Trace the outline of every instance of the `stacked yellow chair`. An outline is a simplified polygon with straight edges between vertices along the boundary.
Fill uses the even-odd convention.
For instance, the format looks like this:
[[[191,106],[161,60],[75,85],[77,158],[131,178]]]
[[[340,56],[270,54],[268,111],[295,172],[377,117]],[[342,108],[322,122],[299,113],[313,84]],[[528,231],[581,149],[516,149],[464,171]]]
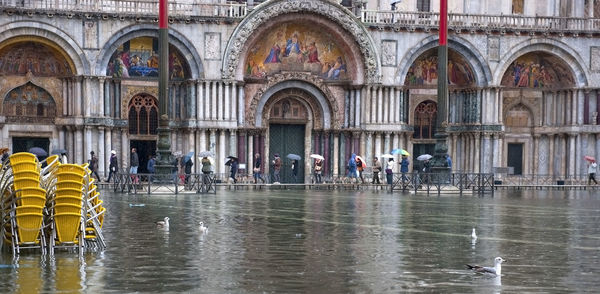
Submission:
[[[103,201],[99,199],[100,193],[96,190],[98,189],[94,178],[90,178],[88,182],[87,190],[86,205],[86,223],[85,236],[86,240],[91,241],[101,242],[100,246],[104,247],[103,244],[103,240],[98,240],[98,237],[101,236],[101,229],[103,224],[104,216],[105,211],[106,213],[106,208],[103,207]]]
[[[14,191],[15,198],[11,202],[10,207],[11,223],[11,239],[5,238],[13,247],[13,252],[19,253],[21,249],[26,247],[37,248],[41,248],[42,252],[45,252],[45,239],[41,232],[43,228],[44,212],[46,201],[46,190],[40,188],[40,167],[36,157],[30,153],[16,153],[9,157],[12,174],[12,191]]]
[[[56,187],[52,201],[52,210],[53,228],[50,242],[52,254],[55,247],[77,247],[81,250],[82,243],[80,239],[82,230],[81,226],[83,219],[82,211],[84,192],[83,192],[86,170],[81,166],[74,164],[60,164],[56,171]]]

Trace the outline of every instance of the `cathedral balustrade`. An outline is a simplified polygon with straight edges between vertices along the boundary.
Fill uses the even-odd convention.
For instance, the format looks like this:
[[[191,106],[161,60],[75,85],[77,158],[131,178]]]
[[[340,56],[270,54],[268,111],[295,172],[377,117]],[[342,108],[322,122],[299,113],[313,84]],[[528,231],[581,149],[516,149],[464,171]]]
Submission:
[[[600,29],[600,19],[596,18],[584,18],[540,16],[506,15],[472,14],[448,13],[448,24],[450,29],[459,30],[463,29],[468,30],[495,31],[504,32],[508,30],[521,31],[536,31],[565,33],[580,32],[598,32]],[[360,17],[362,22],[366,24],[381,25],[387,25],[403,27],[410,29],[418,28],[426,30],[439,27],[439,13],[429,12],[391,11],[369,10],[362,10]]]

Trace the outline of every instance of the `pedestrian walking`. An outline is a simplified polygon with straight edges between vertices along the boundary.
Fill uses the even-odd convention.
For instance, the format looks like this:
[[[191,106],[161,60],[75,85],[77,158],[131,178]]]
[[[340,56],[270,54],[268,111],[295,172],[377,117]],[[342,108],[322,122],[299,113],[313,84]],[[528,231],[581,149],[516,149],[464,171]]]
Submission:
[[[139,163],[139,158],[135,147],[131,149],[130,162],[130,171],[129,171],[131,175],[133,183],[137,183],[138,181],[137,175]]]
[[[361,179],[361,183],[365,184],[364,183],[364,181],[363,174],[364,168],[366,164],[362,162],[359,157],[356,157],[356,166],[359,178]]]
[[[298,160],[292,160],[292,164],[291,166],[293,179],[293,183],[296,183],[297,181],[297,176],[299,168],[299,164]]]
[[[403,183],[407,180],[406,173],[410,172],[409,171],[409,169],[410,161],[409,161],[407,156],[406,155],[402,155],[402,159],[400,163],[401,169],[400,167],[400,171],[402,174],[402,179]]]
[[[261,161],[261,157],[259,153],[256,153],[254,159],[253,177],[254,177],[255,184],[257,184],[259,179],[264,183],[266,181],[262,178],[261,171],[261,166],[262,162]]]
[[[314,174],[316,183],[320,184],[322,181],[322,172],[323,160],[319,158],[318,157],[315,161],[314,168]]]
[[[113,175],[116,179],[116,174],[118,170],[118,161],[117,157],[116,152],[115,150],[111,150],[111,155],[109,161],[109,175],[107,180],[106,181],[106,182],[110,182],[110,181],[113,177]]]
[[[152,182],[153,180],[153,175],[155,172],[155,157],[154,155],[150,155],[147,164],[147,168],[149,175],[149,182]]]
[[[595,160],[594,161],[590,161],[592,162],[588,164],[588,185],[590,185],[592,180],[596,185],[598,184],[595,178],[595,176],[597,169],[597,164]]]
[[[379,175],[382,170],[382,166],[380,161],[379,161],[377,157],[374,157],[373,168],[373,175],[372,184],[381,184],[380,180]]]
[[[98,169],[98,159],[95,155],[94,151],[91,151],[90,153],[89,168],[91,172],[90,176],[95,177],[98,182],[101,182],[101,178],[99,176],[97,171]]]
[[[186,185],[190,183],[189,182],[192,171],[193,162],[191,158],[184,163],[185,180],[184,184],[185,183]]]
[[[389,158],[387,163],[385,171],[386,173],[386,178],[388,186],[393,184],[393,178],[394,166],[395,162],[394,162],[393,158]]]
[[[352,183],[354,180],[352,179],[356,178],[357,174],[356,154],[352,153],[352,154],[348,162],[347,169],[348,173],[347,176],[351,179]]]
[[[273,172],[274,184],[280,184],[280,174],[281,166],[282,164],[281,159],[278,153],[275,153],[274,156],[274,160],[272,161],[273,165]]]

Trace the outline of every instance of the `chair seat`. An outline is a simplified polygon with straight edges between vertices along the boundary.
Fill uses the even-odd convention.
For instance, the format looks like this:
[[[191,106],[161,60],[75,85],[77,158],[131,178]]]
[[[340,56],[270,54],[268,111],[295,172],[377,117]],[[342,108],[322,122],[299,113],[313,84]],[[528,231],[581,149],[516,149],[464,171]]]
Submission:
[[[81,219],[81,214],[64,212],[66,213],[56,213],[54,216],[54,223],[56,231],[56,236],[58,243],[78,243],[77,237],[79,232]]]
[[[65,180],[61,181],[57,181],[56,184],[56,189],[65,189],[63,188],[77,189],[81,191],[83,187],[83,185],[81,181]]]
[[[43,218],[43,213],[27,213],[17,214],[16,217],[17,228],[19,244],[34,243],[38,243],[39,239],[40,231]]]
[[[81,205],[74,204],[70,203],[58,203],[54,205],[54,214],[61,213],[78,213],[81,217]]]
[[[15,178],[13,183],[14,189],[15,190],[17,190],[27,188],[33,188],[31,187],[39,188],[40,184],[39,177],[37,178],[31,178],[27,177],[29,178]]]

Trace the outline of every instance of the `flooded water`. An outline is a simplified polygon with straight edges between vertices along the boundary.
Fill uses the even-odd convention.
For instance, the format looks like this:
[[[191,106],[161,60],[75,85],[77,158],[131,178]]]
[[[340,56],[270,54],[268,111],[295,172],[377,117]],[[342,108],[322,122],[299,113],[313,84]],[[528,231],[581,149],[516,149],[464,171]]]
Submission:
[[[0,286],[4,292],[23,293],[47,292],[82,293],[158,293],[171,292],[218,293],[324,293],[474,292],[483,293],[520,292],[591,292],[600,287],[600,195],[596,192],[539,191],[499,192],[492,197],[454,196],[431,197],[407,194],[364,191],[306,191],[302,190],[272,191],[239,190],[235,191],[219,191],[216,195],[142,196],[102,193],[108,212],[103,231],[109,248],[102,253],[86,253],[81,261],[74,253],[60,252],[52,259],[36,254],[24,254],[13,264],[11,255],[3,252],[0,267]],[[501,278],[475,274],[465,268],[466,263],[492,266],[496,255],[505,258]],[[170,216],[170,230],[158,229],[154,222]],[[209,227],[208,233],[200,233],[198,222],[203,220]],[[473,227],[477,229],[478,239],[473,243],[470,234]]]

